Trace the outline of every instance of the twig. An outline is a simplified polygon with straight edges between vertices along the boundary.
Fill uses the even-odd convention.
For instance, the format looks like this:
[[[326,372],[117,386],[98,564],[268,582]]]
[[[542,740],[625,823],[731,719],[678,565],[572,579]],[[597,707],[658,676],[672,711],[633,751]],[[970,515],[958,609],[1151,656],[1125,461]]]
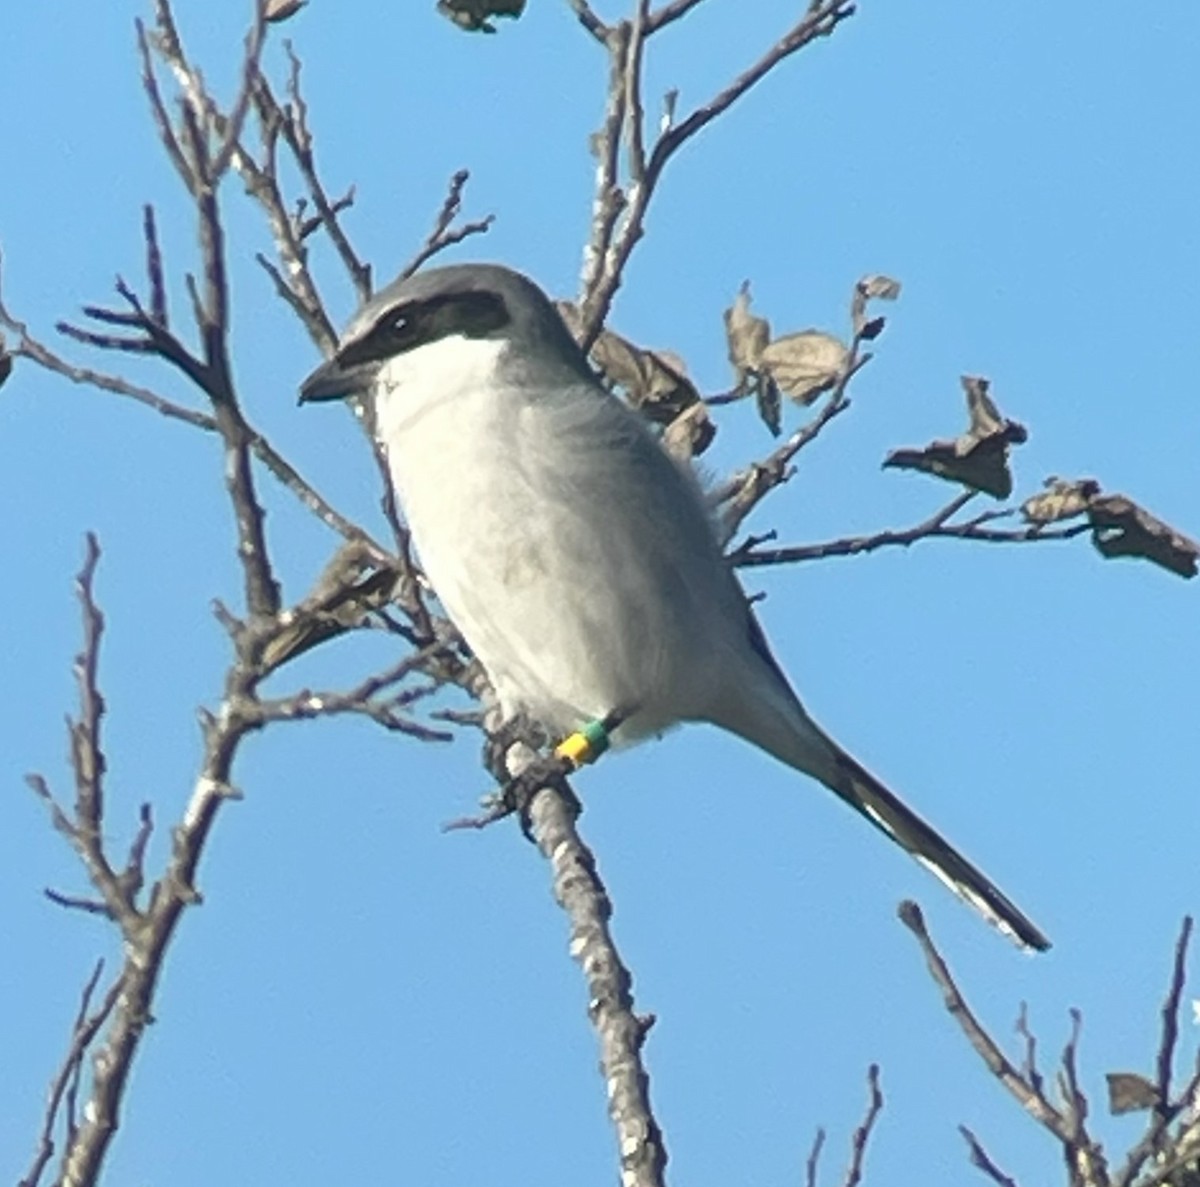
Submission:
[[[649,167],[656,176],[670,157],[680,146],[733,104],[785,59],[817,39],[832,34],[839,24],[853,15],[856,6],[848,0],[828,0],[809,9],[803,18],[755,62],[715,97],[663,132],[653,150]]]
[[[649,0],[637,0],[634,17],[630,30],[623,84],[625,92],[624,101],[628,171],[632,190],[640,186],[645,182],[647,162],[644,144],[644,114],[642,96],[642,59],[649,18]]]
[[[884,1103],[879,1083],[879,1065],[871,1064],[867,1075],[869,1094],[869,1101],[866,1115],[861,1123],[856,1129],[852,1139],[851,1159],[843,1183],[843,1187],[857,1187],[861,1181],[866,1150],[874,1127]]]
[[[633,249],[644,234],[645,217],[659,178],[669,160],[682,145],[727,109],[786,58],[818,38],[828,36],[855,11],[851,0],[829,0],[808,9],[805,16],[733,82],[682,120],[662,129],[621,207],[623,217],[618,229],[610,204],[618,200],[617,178],[606,176],[603,158],[609,146],[606,142],[615,106],[625,107],[624,98],[637,80],[631,80],[629,46],[632,30],[630,22],[618,22],[603,38],[610,55],[609,110],[598,148],[601,158],[595,193],[592,236],[585,256],[584,281],[580,300],[581,346],[589,351],[607,317]],[[693,4],[670,4],[656,14],[644,11],[640,1],[635,22],[640,20],[643,38],[690,10]],[[635,69],[640,80],[640,63]],[[638,104],[644,106],[639,93]]]
[[[745,519],[769,491],[787,481],[792,475],[790,463],[799,452],[818,437],[826,425],[850,407],[850,400],[841,392],[834,391],[815,418],[793,434],[766,458],[739,471],[709,494],[713,506],[721,506],[721,534],[726,544]]]
[[[1183,989],[1186,981],[1186,958],[1194,920],[1185,915],[1176,944],[1171,980],[1161,1011],[1161,1039],[1157,1061],[1157,1082],[1158,1102],[1157,1111],[1162,1115],[1167,1112],[1171,1098],[1171,1086],[1173,1063],[1178,1037],[1178,1018]]]
[[[590,236],[584,251],[584,262],[580,297],[581,319],[580,341],[585,352],[589,351],[603,321],[593,318],[594,325],[583,319],[582,312],[591,295],[599,292],[604,280],[618,220],[628,204],[619,184],[619,168],[621,132],[624,127],[627,95],[626,77],[630,27],[622,22],[605,35],[609,55],[609,81],[604,123],[592,142],[597,163]]]
[[[971,1164],[986,1173],[998,1187],[1018,1187],[1016,1181],[1004,1173],[994,1162],[987,1153],[974,1133],[964,1125],[959,1125],[959,1130],[969,1146]]]
[[[805,1164],[805,1181],[806,1187],[818,1187],[818,1173],[820,1156],[826,1139],[826,1133],[823,1127],[818,1127]]]
[[[81,896],[65,894],[47,886],[43,891],[44,896],[51,902],[66,909],[78,910],[88,914],[99,915],[109,919],[115,919],[113,911],[105,901]]]
[[[1176,942],[1171,977],[1161,1011],[1161,1025],[1157,1064],[1156,1101],[1143,1136],[1129,1152],[1122,1167],[1113,1180],[1114,1187],[1132,1187],[1149,1158],[1164,1151],[1169,1144],[1169,1127],[1185,1108],[1194,1107],[1200,1086],[1200,1065],[1177,1097],[1172,1099],[1170,1085],[1175,1052],[1178,1040],[1178,1018],[1186,976],[1186,959],[1193,927],[1193,917],[1185,916]]]
[[[929,972],[942,994],[946,1009],[957,1023],[970,1044],[996,1078],[1033,1117],[1068,1147],[1074,1136],[1063,1115],[1011,1063],[972,1013],[941,955],[935,947],[926,927],[920,910],[914,902],[906,901],[900,905],[899,917],[917,939],[924,954]]]
[[[462,193],[470,175],[468,170],[460,169],[451,177],[446,197],[435,221],[434,227],[419,250],[400,272],[399,279],[409,278],[434,256],[469,237],[486,232],[494,222],[495,216],[490,213],[481,219],[468,222],[456,227],[452,226],[461,209]]]
[[[98,960],[81,993],[80,1002],[72,1028],[72,1034],[67,1053],[51,1084],[36,1155],[29,1170],[18,1187],[36,1187],[44,1170],[55,1151],[53,1136],[60,1112],[65,1107],[68,1141],[72,1140],[76,1131],[75,1104],[82,1067],[88,1048],[115,1005],[122,987],[120,977],[111,986],[96,1012],[89,1016],[90,1005],[104,968],[104,960]]]
[[[671,0],[660,8],[650,13],[646,23],[646,29],[647,35],[652,34],[674,21],[683,17],[704,0]]]
[[[605,44],[610,33],[609,29],[594,12],[586,0],[567,0],[568,5],[576,15],[581,25],[601,44]]]
[[[360,301],[364,301],[370,296],[372,288],[371,269],[362,260],[352,246],[337,216],[337,212],[320,178],[315,162],[312,137],[307,124],[307,107],[300,88],[301,63],[288,42],[285,47],[289,62],[288,94],[292,108],[282,113],[282,132],[312,198],[318,214],[350,277]],[[264,87],[261,92],[264,99],[270,92]]]
[[[642,1059],[642,1048],[648,1028],[647,1021],[635,1012],[630,975],[617,950],[608,924],[613,910],[592,854],[575,829],[579,802],[550,786],[534,791],[525,812],[530,835],[551,867],[555,899],[566,913],[570,924],[569,951],[584,973],[588,989],[588,1012],[601,1046],[600,1068],[605,1080],[608,1112],[616,1129],[622,1187],[663,1187],[667,1154],[649,1099],[649,1078]],[[536,753],[520,741],[507,748],[506,767],[508,775],[516,779],[533,763]],[[494,702],[486,715],[489,734],[496,737],[503,727]]]
[[[1080,524],[1058,529],[1034,526],[1015,529],[996,529],[980,527],[978,518],[956,524],[947,522],[974,496],[974,492],[964,492],[929,518],[908,529],[888,529],[875,533],[843,538],[818,544],[762,548],[765,537],[752,537],[731,552],[730,562],[739,567],[767,566],[862,554],[893,546],[908,547],[917,542],[930,539],[947,539],[994,543],[1031,543],[1039,541],[1061,541],[1073,538],[1090,530],[1089,524]]]

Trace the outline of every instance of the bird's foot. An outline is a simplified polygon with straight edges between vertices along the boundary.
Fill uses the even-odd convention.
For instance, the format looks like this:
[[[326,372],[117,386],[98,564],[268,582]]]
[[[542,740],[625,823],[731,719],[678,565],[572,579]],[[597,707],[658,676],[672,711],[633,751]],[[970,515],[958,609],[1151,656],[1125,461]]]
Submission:
[[[577,765],[568,758],[559,755],[557,751],[549,755],[539,754],[517,775],[506,780],[502,787],[484,798],[482,813],[477,816],[460,818],[443,825],[443,831],[454,831],[464,829],[480,829],[514,814],[518,815],[522,832],[530,841],[534,841],[530,808],[537,791],[550,786],[566,799],[572,812],[578,814],[583,808],[566,781],[566,776],[577,770]]]
[[[485,766],[501,783],[508,779],[507,759],[509,750],[515,743],[522,743],[535,751],[540,751],[550,743],[544,728],[523,713],[518,713],[504,721],[494,733],[489,733],[484,741],[483,760]]]

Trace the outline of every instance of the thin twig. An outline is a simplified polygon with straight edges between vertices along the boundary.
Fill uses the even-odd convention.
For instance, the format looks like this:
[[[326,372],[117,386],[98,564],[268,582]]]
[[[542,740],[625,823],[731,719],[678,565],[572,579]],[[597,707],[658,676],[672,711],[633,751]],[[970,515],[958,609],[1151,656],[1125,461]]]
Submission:
[[[1200,1064],[1177,1098],[1172,1099],[1170,1085],[1175,1052],[1178,1040],[1178,1018],[1186,976],[1186,958],[1193,927],[1192,916],[1184,916],[1176,943],[1171,976],[1161,1011],[1161,1028],[1157,1061],[1157,1098],[1143,1136],[1127,1155],[1125,1162],[1113,1180],[1114,1187],[1132,1187],[1149,1158],[1163,1152],[1170,1144],[1169,1127],[1185,1108],[1194,1107],[1200,1086]]]
[[[929,934],[919,908],[910,900],[900,906],[899,917],[917,939],[924,954],[929,972],[942,994],[946,1009],[957,1023],[970,1044],[996,1078],[1033,1117],[1066,1145],[1070,1144],[1073,1135],[1062,1114],[1020,1074],[971,1011]]]
[[[1173,1063],[1178,1037],[1178,1018],[1183,989],[1186,982],[1186,958],[1193,925],[1192,916],[1185,916],[1176,945],[1170,985],[1161,1009],[1161,1039],[1157,1061],[1158,1112],[1165,1113],[1171,1100],[1171,1086]]]
[[[770,566],[869,553],[887,547],[908,547],[917,542],[932,539],[946,539],[993,543],[1031,543],[1041,541],[1061,541],[1071,539],[1090,530],[1089,524],[1080,524],[1058,529],[1033,526],[1019,529],[991,529],[978,526],[977,519],[957,524],[947,522],[975,493],[964,492],[927,519],[907,529],[886,529],[880,532],[843,538],[818,544],[762,548],[762,544],[767,537],[752,537],[731,552],[730,561],[738,567]]]
[[[51,1084],[36,1155],[29,1170],[18,1187],[36,1187],[45,1168],[55,1151],[53,1135],[60,1112],[64,1105],[67,1119],[67,1141],[72,1140],[76,1129],[75,1116],[75,1103],[82,1066],[89,1047],[115,1005],[122,986],[120,977],[112,985],[95,1013],[89,1016],[90,1003],[104,969],[104,960],[98,960],[81,993],[80,1002],[72,1028],[71,1040],[65,1057]]]
[[[567,0],[568,5],[575,14],[581,25],[595,39],[602,44],[606,44],[610,31],[604,23],[594,12],[586,0]]]
[[[493,224],[495,216],[490,213],[481,219],[461,224],[457,227],[452,226],[461,209],[462,193],[470,175],[468,170],[460,169],[451,177],[446,197],[435,221],[434,227],[419,250],[400,272],[398,279],[404,279],[413,275],[434,256],[469,237],[486,232]]]
[[[704,0],[671,0],[660,8],[650,13],[646,23],[646,29],[647,35],[655,33],[672,22],[683,17]]]
[[[974,1133],[964,1125],[959,1125],[959,1130],[969,1146],[971,1164],[986,1173],[998,1187],[1018,1187],[1016,1181],[1004,1173],[994,1162],[987,1153]]]
[[[856,1187],[861,1182],[866,1151],[872,1132],[883,1107],[884,1102],[879,1083],[879,1065],[871,1064],[867,1075],[869,1094],[868,1106],[864,1119],[856,1129],[852,1139],[850,1162],[843,1180],[843,1187]]]
[[[307,107],[300,87],[301,63],[288,42],[285,47],[289,62],[288,93],[292,109],[284,112],[281,130],[325,228],[347,271],[360,301],[365,301],[372,292],[371,270],[354,249],[337,216],[337,212],[320,178],[315,161],[312,137],[307,124]]]
[[[818,1175],[820,1156],[826,1140],[826,1133],[823,1127],[818,1127],[805,1164],[805,1181],[806,1187],[818,1187]]]

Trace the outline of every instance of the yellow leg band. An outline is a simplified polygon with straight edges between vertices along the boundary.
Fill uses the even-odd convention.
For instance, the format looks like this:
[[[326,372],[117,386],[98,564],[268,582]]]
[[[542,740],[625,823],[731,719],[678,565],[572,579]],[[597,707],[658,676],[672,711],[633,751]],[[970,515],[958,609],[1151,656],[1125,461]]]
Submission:
[[[593,762],[608,749],[609,743],[608,730],[603,722],[592,720],[579,731],[570,735],[555,748],[554,755],[571,763],[576,769]]]

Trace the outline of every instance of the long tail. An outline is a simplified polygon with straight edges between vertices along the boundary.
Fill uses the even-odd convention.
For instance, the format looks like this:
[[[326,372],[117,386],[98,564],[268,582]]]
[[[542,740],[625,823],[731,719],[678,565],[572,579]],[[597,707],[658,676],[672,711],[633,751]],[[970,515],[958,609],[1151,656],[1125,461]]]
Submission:
[[[830,779],[822,777],[827,786],[892,840],[910,853],[914,858],[1001,932],[1022,946],[1041,951],[1050,948],[1050,942],[1035,924],[985,875],[875,777],[838,747],[834,746],[836,753],[836,775]]]
[[[763,651],[778,679],[769,699],[761,682],[753,686],[755,696],[733,696],[710,720],[736,733],[795,768],[818,779],[919,862],[1002,933],[1022,946],[1040,951],[1050,948],[1050,941],[999,888],[881,782],[842,749],[810,719],[767,652]]]

